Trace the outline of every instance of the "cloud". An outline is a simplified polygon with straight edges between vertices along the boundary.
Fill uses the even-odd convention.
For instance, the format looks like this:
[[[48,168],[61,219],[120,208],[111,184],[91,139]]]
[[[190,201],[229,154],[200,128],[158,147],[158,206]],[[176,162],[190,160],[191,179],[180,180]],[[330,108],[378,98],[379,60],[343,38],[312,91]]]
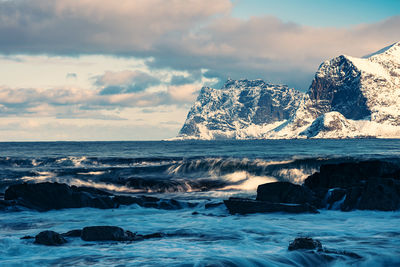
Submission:
[[[193,102],[196,98],[201,87],[201,85],[200,84],[196,86],[192,84],[182,84],[184,85],[174,86],[169,86],[168,90],[168,94],[172,101],[170,102],[174,103],[179,102],[188,103]]]
[[[78,75],[75,73],[67,73],[66,78],[67,80],[71,80],[75,81],[77,79]]]
[[[233,4],[228,0],[173,0],[169,1],[159,0],[121,0],[116,3],[108,0],[85,0],[81,1],[59,0],[48,1],[44,0],[13,0],[13,1],[0,1],[0,36],[8,36],[1,39],[0,46],[3,51],[20,53],[27,52],[52,53],[130,53],[134,51],[144,53],[154,50],[153,44],[163,38],[189,32],[195,25],[205,22],[215,15],[223,14],[231,10]]]
[[[153,108],[153,113],[157,111],[157,107],[165,105],[176,106],[183,105],[193,102],[197,94],[197,91],[201,88],[201,84],[187,84],[179,86],[170,86],[164,91],[115,92],[114,94],[105,94],[103,88],[95,89],[84,89],[75,87],[53,88],[48,89],[36,88],[18,88],[0,87],[0,117],[19,116],[33,117],[34,116],[39,117],[43,116],[54,117],[62,119],[68,118],[86,118],[106,120],[121,120],[126,118],[113,114],[104,114],[104,111],[116,111],[134,107],[144,108],[142,112],[147,113]],[[124,88],[116,86],[120,89]]]
[[[95,85],[102,87],[100,94],[107,95],[137,92],[143,91],[152,86],[160,84],[162,82],[157,78],[141,71],[132,71],[126,70],[124,71],[115,72],[109,71],[105,72],[104,74],[96,77]]]
[[[369,24],[363,24],[344,28],[303,26],[295,23],[285,22],[273,16],[262,16],[240,19],[232,17],[232,0],[170,0],[122,0],[117,3],[104,0],[86,0],[80,1],[58,0],[14,0],[12,1],[0,1],[0,54],[41,53],[67,55],[90,54],[103,54],[149,58],[148,67],[155,69],[183,70],[192,73],[205,69],[222,79],[229,78],[262,78],[274,83],[286,83],[299,89],[307,89],[315,71],[322,61],[341,54],[361,56],[377,50],[400,39],[400,16],[392,17],[380,22]],[[118,94],[142,91],[146,84],[138,84],[104,84],[103,94]],[[171,85],[178,86],[195,82],[197,77],[177,75],[171,79]],[[113,72],[114,76],[122,75]]]

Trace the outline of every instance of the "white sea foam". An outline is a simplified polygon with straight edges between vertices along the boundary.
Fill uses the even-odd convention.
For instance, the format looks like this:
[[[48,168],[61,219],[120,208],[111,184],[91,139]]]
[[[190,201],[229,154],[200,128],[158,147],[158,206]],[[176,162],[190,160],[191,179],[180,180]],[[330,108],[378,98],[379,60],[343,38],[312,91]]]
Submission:
[[[55,174],[51,172],[45,171],[36,171],[37,176],[25,176],[20,179],[25,182],[32,181],[33,181],[36,183],[52,181],[54,180]]]
[[[93,180],[87,180],[87,181],[79,179],[73,178],[68,181],[68,184],[78,186],[92,187],[95,188],[114,192],[127,193],[134,193],[141,192],[140,190],[131,188],[125,186],[112,184],[105,183],[92,181]]]
[[[105,173],[105,171],[92,171],[90,172],[85,172],[87,173],[80,172],[76,174],[83,175],[101,175]]]
[[[255,176],[251,175],[247,172],[243,171],[238,171],[240,172],[236,172],[223,176],[223,179],[232,182],[236,184],[229,185],[220,190],[236,190],[255,191],[259,185],[266,183],[277,182],[276,178],[272,177],[264,176]]]
[[[86,208],[43,212],[28,211],[8,213],[0,218],[0,249],[2,253],[0,259],[0,266],[84,266],[91,264],[98,266],[114,266],[118,265],[141,266],[175,266],[183,263],[194,266],[204,266],[211,265],[224,266],[230,263],[234,266],[342,266],[346,265],[369,266],[399,266],[400,244],[398,224],[400,212],[357,211],[348,213],[337,211],[323,211],[319,214],[257,214],[249,216],[230,216],[223,206],[208,210],[197,208],[198,215],[192,215],[193,209],[171,211],[141,208],[134,205],[112,210],[102,210]],[[142,234],[161,232],[171,235],[163,238],[131,243],[101,242],[85,242],[78,238],[68,238],[69,243],[59,247],[50,247],[33,244],[33,240],[20,240],[23,235],[34,235],[44,230],[53,230],[60,233],[92,225],[114,225]],[[291,252],[287,250],[289,242],[299,236],[309,236],[321,240],[324,247],[333,250],[357,253],[364,258],[358,259],[330,254],[336,260],[330,261],[316,253],[309,253],[302,251]]]

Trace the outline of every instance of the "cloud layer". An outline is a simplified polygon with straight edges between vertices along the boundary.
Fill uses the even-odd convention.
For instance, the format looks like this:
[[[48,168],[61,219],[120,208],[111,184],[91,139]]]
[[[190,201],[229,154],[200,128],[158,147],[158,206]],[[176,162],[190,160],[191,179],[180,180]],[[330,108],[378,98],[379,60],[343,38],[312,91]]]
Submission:
[[[284,82],[301,89],[306,89],[314,72],[321,61],[343,53],[358,56],[377,50],[400,39],[400,17],[393,17],[375,24],[358,25],[347,28],[317,28],[284,22],[272,16],[252,17],[246,20],[234,18],[230,15],[233,7],[230,0],[174,0],[170,1],[156,0],[121,0],[116,3],[105,0],[87,0],[81,1],[59,0],[15,0],[0,2],[0,53],[42,53],[72,55],[81,54],[107,54],[154,58],[150,65],[154,68],[169,68],[181,70],[194,70],[207,69],[216,76],[221,78],[232,77],[264,78],[272,82]],[[109,87],[104,93],[116,91],[138,91],[141,85],[130,88]]]

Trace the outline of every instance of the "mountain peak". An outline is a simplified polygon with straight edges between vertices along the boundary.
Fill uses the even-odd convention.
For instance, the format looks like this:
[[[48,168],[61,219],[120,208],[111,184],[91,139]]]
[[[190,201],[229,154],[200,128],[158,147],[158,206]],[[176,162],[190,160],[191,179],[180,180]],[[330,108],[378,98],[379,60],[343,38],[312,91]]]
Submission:
[[[375,52],[364,56],[363,58],[367,59],[368,58],[379,56],[385,54],[390,54],[400,56],[400,41],[398,41]]]

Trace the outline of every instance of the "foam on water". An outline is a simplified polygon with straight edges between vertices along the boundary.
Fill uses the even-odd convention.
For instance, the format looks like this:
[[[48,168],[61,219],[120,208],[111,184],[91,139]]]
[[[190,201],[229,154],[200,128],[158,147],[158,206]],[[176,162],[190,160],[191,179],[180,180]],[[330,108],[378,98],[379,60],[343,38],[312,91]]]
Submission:
[[[159,266],[187,264],[197,266],[219,265],[224,267],[229,263],[233,266],[253,265],[264,266],[311,266],[324,265],[337,266],[353,264],[364,266],[394,265],[399,264],[400,246],[398,223],[400,216],[400,212],[384,212],[358,211],[347,213],[336,211],[323,211],[317,215],[257,214],[249,216],[230,216],[223,206],[208,210],[200,207],[196,209],[199,215],[192,215],[192,209],[173,211],[146,209],[134,205],[113,210],[101,210],[85,208],[45,212],[28,211],[8,213],[0,218],[0,249],[2,253],[0,265],[5,266],[19,265],[40,266],[82,266],[90,264],[101,265]],[[114,225],[143,234],[161,232],[166,234],[165,238],[130,243],[102,242],[85,242],[77,238],[69,238],[69,243],[60,247],[50,247],[34,245],[32,240],[19,240],[23,235],[34,235],[41,231],[50,229],[61,233],[69,230],[82,228],[90,225]],[[314,253],[300,252],[288,252],[288,243],[298,236],[309,236],[319,239],[325,247],[334,250],[357,253],[364,258],[361,260],[341,255],[332,254],[334,261],[328,261],[326,257]]]
[[[289,181],[301,184],[307,176],[318,170],[321,164],[383,158],[400,164],[400,140],[262,140],[256,141],[174,142],[121,142],[99,143],[95,142],[47,143],[0,143],[0,189],[3,193],[5,188],[13,183],[50,181],[97,188],[123,194],[134,195],[138,193],[199,203],[194,209],[187,208],[180,210],[160,210],[133,205],[111,210],[103,210],[84,208],[42,212],[29,211],[13,212],[0,211],[0,266],[85,266],[89,265],[108,266],[126,265],[133,266],[174,266],[186,264],[190,266],[329,266],[355,265],[360,266],[400,266],[400,233],[398,225],[400,212],[380,212],[366,211],[342,212],[334,210],[322,210],[320,214],[291,215],[278,213],[241,216],[229,215],[224,205],[206,209],[206,203],[217,204],[231,196],[255,198],[257,186],[264,183],[279,181]],[[140,234],[161,232],[167,234],[164,238],[128,243],[104,242],[85,242],[79,239],[70,239],[68,244],[58,247],[47,247],[32,244],[33,240],[20,240],[23,235],[34,235],[44,230],[63,232],[92,225],[115,225]],[[329,249],[356,253],[362,256],[361,260],[338,254],[323,255],[301,251],[289,252],[287,248],[290,241],[299,236],[308,236],[319,239]]]

